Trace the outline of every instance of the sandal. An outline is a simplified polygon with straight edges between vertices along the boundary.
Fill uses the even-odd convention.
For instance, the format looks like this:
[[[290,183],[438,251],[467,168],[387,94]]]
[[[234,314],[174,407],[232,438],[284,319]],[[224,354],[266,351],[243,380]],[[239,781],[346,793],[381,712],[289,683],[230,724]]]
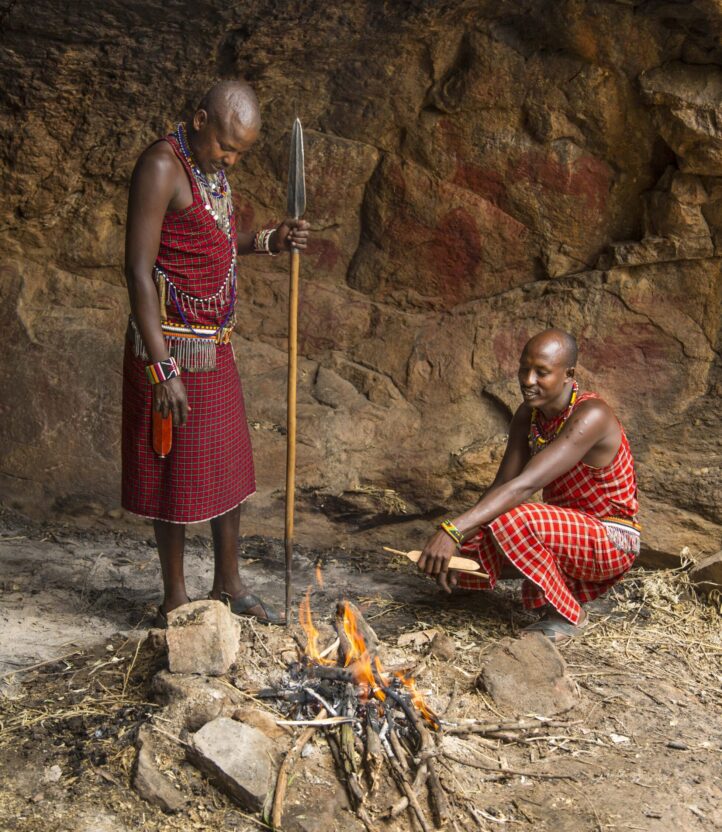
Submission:
[[[151,628],[162,629],[168,629],[168,621],[167,614],[163,610],[161,606],[158,606],[156,614],[151,624]]]
[[[240,596],[232,597],[227,593],[221,592],[220,600],[227,604],[233,614],[239,616],[254,618],[260,623],[268,625],[281,625],[285,624],[285,616],[280,615],[267,606],[263,600],[254,594],[250,593]],[[263,617],[247,612],[255,606],[260,606],[263,611]]]
[[[554,618],[543,618],[522,629],[522,633],[527,633],[540,632],[557,645],[565,643],[578,634],[587,626],[589,620],[588,617],[577,625],[573,624],[567,620]]]

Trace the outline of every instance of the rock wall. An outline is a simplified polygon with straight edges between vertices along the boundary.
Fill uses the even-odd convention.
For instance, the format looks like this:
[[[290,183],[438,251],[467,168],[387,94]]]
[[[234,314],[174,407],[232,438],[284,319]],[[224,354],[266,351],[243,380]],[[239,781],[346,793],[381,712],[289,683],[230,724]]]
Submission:
[[[300,114],[307,136],[308,216],[316,233],[302,265],[298,476],[302,507],[356,522],[385,522],[405,515],[427,516],[471,502],[493,475],[518,396],[514,377],[520,347],[528,336],[549,324],[569,328],[581,341],[580,378],[619,410],[638,458],[648,538],[654,546],[698,552],[718,548],[722,523],[720,315],[722,232],[722,14],[717,3],[555,0],[438,2],[369,0],[292,3],[258,0],[234,6],[214,0],[15,1],[0,9],[2,116],[0,123],[0,287],[4,350],[2,369],[2,495],[25,508],[69,510],[90,500],[112,507],[118,500],[121,351],[127,306],[122,270],[125,202],[130,171],[141,148],[174,124],[216,78],[246,76],[257,88],[265,118],[263,139],[232,175],[240,225],[248,230],[282,215],[289,125]],[[245,386],[259,472],[260,504],[275,511],[282,496],[285,444],[286,260],[256,257],[242,260],[236,351]]]

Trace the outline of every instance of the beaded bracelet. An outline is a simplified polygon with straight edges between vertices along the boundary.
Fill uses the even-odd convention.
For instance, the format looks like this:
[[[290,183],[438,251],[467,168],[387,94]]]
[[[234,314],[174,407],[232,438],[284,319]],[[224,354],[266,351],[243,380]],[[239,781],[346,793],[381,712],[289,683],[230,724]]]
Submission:
[[[463,533],[449,520],[445,520],[440,524],[438,528],[443,531],[459,546],[463,545],[464,539]]]
[[[270,250],[270,241],[272,234],[276,231],[275,227],[270,229],[261,229],[254,235],[253,242],[253,249],[254,253],[271,255],[276,257],[277,253]]]
[[[175,358],[171,356],[169,358],[153,364],[146,365],[145,369],[147,377],[151,384],[158,384],[181,375],[180,370]]]

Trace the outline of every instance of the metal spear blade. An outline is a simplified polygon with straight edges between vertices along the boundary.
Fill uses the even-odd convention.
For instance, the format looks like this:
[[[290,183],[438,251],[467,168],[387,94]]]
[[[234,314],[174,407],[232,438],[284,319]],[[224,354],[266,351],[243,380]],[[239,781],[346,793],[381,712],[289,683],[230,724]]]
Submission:
[[[304,161],[303,129],[300,120],[296,117],[292,129],[289,162],[288,191],[287,212],[289,217],[297,219],[301,218],[305,212],[306,204]]]

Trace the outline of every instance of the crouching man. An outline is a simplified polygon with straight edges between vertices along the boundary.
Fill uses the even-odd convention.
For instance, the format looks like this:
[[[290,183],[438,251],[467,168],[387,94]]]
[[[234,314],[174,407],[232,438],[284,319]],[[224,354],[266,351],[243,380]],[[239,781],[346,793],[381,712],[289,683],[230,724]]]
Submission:
[[[522,599],[526,608],[544,608],[541,619],[526,629],[540,631],[555,641],[563,641],[577,633],[588,619],[582,605],[605,592],[632,566],[640,544],[640,527],[636,521],[638,506],[634,462],[624,430],[610,407],[594,393],[580,391],[574,377],[577,349],[574,337],[563,331],[552,328],[533,337],[524,348],[520,359],[519,380],[523,401],[512,419],[507,447],[494,481],[476,505],[454,519],[444,521],[426,544],[418,563],[419,569],[436,580],[448,593],[456,586],[468,589],[493,589],[498,578],[523,578]],[[457,552],[477,560],[489,580],[448,571],[449,560]],[[527,502],[538,489],[543,489],[542,503]]]

